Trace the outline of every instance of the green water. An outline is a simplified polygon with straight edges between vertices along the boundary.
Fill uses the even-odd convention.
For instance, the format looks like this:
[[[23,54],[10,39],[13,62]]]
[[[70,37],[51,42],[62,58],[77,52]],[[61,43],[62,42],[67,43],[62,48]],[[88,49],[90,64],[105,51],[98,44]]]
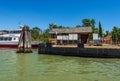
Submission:
[[[38,56],[37,51],[34,50],[34,52],[30,54],[16,54],[14,49],[0,49],[0,81],[120,81],[120,59],[104,59],[90,58],[72,57],[56,56],[50,55],[39,55]]]

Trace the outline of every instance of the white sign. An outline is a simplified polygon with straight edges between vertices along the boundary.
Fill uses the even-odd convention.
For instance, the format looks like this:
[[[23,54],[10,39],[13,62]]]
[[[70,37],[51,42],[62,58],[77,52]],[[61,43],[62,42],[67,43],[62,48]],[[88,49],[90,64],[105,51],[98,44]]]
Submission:
[[[69,34],[69,40],[78,40],[78,35],[76,34]]]
[[[93,34],[93,40],[98,40],[99,38],[98,39],[98,34],[94,33]]]
[[[69,37],[65,35],[63,36],[62,37],[63,40],[68,40],[69,38]]]
[[[78,34],[74,34],[74,40],[78,40]]]
[[[57,40],[62,40],[62,36],[57,36]]]

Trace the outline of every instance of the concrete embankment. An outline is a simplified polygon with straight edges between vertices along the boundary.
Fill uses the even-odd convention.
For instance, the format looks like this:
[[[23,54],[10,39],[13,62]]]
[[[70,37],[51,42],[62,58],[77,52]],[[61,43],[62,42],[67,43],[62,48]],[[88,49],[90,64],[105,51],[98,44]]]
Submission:
[[[120,58],[120,49],[116,49],[106,48],[79,48],[81,47],[73,48],[68,48],[64,47],[66,48],[62,47],[64,48],[54,47],[48,47],[50,46],[47,47],[39,46],[38,53],[41,54],[45,54],[56,55],[71,56],[86,57],[101,58]]]

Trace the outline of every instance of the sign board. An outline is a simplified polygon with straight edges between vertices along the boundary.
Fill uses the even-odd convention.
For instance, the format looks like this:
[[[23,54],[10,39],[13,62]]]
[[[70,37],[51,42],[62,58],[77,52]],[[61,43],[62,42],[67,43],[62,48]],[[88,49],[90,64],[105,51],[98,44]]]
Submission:
[[[65,35],[61,37],[63,38],[61,39],[65,40],[68,40],[69,38],[70,37]]]
[[[78,40],[78,34],[74,34],[74,40]]]
[[[69,40],[78,40],[78,34],[69,34]]]
[[[57,36],[57,40],[62,40],[62,36]]]
[[[98,34],[94,33],[93,34],[93,40],[98,40],[99,38],[98,39]]]

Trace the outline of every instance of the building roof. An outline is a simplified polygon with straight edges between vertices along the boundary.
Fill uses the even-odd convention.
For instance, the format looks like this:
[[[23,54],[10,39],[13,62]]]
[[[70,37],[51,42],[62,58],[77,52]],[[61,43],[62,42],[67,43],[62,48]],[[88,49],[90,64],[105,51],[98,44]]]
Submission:
[[[78,28],[53,28],[52,31],[51,29],[49,33],[51,34],[58,33],[56,34],[61,33],[91,33],[92,32],[92,28],[90,27],[80,27]]]

